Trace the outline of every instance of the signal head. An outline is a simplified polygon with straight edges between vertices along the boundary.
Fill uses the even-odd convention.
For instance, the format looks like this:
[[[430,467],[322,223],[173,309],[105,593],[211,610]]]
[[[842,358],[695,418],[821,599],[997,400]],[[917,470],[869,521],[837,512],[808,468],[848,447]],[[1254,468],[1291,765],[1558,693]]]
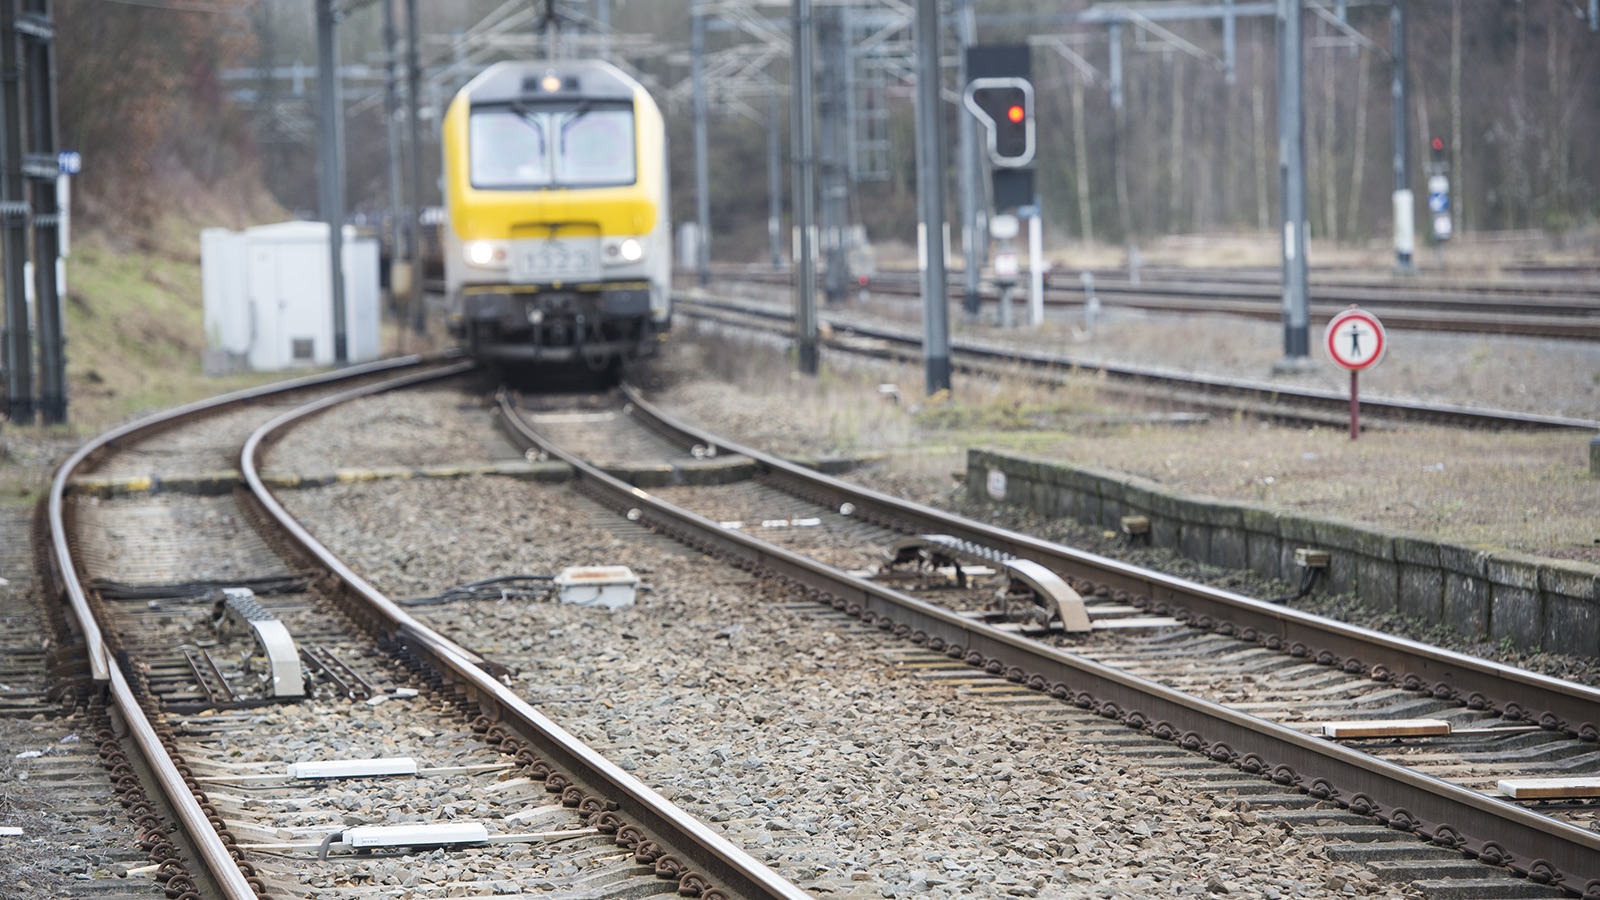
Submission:
[[[970,82],[965,93],[965,105],[988,127],[988,151],[993,164],[1005,167],[1026,166],[1034,157],[1033,89],[1029,80],[1018,77],[985,77]]]

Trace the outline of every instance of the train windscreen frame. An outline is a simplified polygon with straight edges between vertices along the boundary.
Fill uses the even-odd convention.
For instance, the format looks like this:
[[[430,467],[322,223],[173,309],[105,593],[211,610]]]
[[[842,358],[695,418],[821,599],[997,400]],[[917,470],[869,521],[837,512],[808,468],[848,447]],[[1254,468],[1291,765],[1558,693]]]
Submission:
[[[562,104],[504,104],[472,108],[469,119],[469,177],[473,188],[495,190],[613,187],[631,185],[637,181],[634,109],[629,102],[584,101]]]

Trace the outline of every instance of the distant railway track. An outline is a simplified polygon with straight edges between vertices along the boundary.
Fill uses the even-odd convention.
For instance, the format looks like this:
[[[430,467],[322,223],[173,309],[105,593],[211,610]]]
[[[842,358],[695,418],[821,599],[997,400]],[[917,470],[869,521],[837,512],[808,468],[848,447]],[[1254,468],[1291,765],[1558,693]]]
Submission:
[[[1331,391],[1180,373],[1139,365],[1082,363],[1068,355],[1013,347],[1006,348],[955,339],[952,344],[952,364],[975,371],[998,372],[1023,366],[1045,379],[1062,379],[1076,372],[1104,373],[1110,384],[1127,390],[1159,393],[1165,404],[1230,413],[1241,412],[1279,420],[1326,424],[1348,414],[1349,395]],[[1591,431],[1600,430],[1600,422],[1570,417],[1548,416],[1510,411],[1362,397],[1362,415],[1368,419],[1430,423],[1484,429],[1527,430],[1569,429]],[[825,314],[820,317],[832,329],[826,345],[843,352],[896,359],[919,359],[922,335],[888,326],[867,324]],[[681,295],[675,300],[679,314],[771,333],[792,334],[793,313],[770,304],[748,303]]]
[[[1600,835],[1584,825],[1594,817],[1591,806],[1551,807],[1496,795],[1492,773],[1586,773],[1600,732],[1600,691],[1321,618],[1149,571],[935,510],[834,479],[670,419],[630,392],[626,413],[677,448],[698,447],[695,457],[748,461],[757,479],[714,502],[689,487],[643,489],[599,469],[546,435],[506,396],[499,412],[526,446],[573,466],[581,490],[634,521],[740,566],[771,576],[862,623],[904,638],[930,656],[943,655],[1027,690],[1084,709],[1294,792],[1300,792],[1442,848],[1442,858],[1471,857],[1586,898],[1600,897]],[[816,538],[791,547],[727,519],[740,501],[752,504],[738,519],[759,522],[781,491],[795,515],[817,520],[819,533],[847,532],[859,538],[869,524],[889,535],[918,536],[905,545],[997,567],[1019,559],[1057,574],[1083,599],[1089,621],[1108,615],[1145,617],[1168,636],[1097,645],[1091,635],[995,624],[992,617],[848,571],[815,555]],[[1321,714],[1397,729],[1393,719],[1432,716],[1452,722],[1452,736],[1393,738],[1380,747],[1335,741],[1280,720]]]
[[[1393,276],[1353,277],[1342,273],[1315,278],[1310,285],[1310,313],[1315,319],[1326,319],[1349,305],[1359,305],[1379,315],[1392,328],[1585,340],[1600,339],[1600,282],[1591,277],[1548,277],[1508,280],[1410,279]],[[1279,273],[1260,270],[1146,268],[1134,280],[1125,269],[1093,272],[1093,292],[1103,306],[1182,314],[1221,314],[1272,320],[1282,319],[1281,283]],[[1086,298],[1085,287],[1073,273],[1052,273],[1052,285],[1045,290],[1046,312],[1082,308]],[[873,274],[869,285],[874,295],[920,298],[918,276],[913,272],[887,271]],[[788,284],[790,273],[760,266],[726,267],[716,269],[719,279]],[[998,293],[986,280],[979,294],[986,305],[998,303]],[[953,300],[963,293],[958,277],[951,277]]]
[[[952,342],[956,366],[976,371],[1000,371],[1020,365],[1031,368],[1045,378],[1061,378],[1076,371],[1104,374],[1114,385],[1158,393],[1164,401],[1183,406],[1229,412],[1241,411],[1281,420],[1326,423],[1348,410],[1347,394],[1226,378],[1189,375],[1140,365],[1083,363],[1067,355],[1038,352],[1022,348],[1003,348],[960,340]],[[1375,418],[1393,421],[1415,421],[1494,429],[1596,429],[1600,424],[1589,420],[1439,404],[1399,402],[1366,397],[1362,401],[1363,412]],[[864,324],[823,315],[832,332],[827,345],[843,352],[913,361],[921,356],[921,336],[885,325]],[[792,335],[790,312],[764,305],[685,297],[679,300],[680,313],[729,325]]]
[[[330,842],[339,847],[479,846],[527,841],[600,840],[629,852],[575,850],[585,876],[604,876],[626,892],[648,892],[659,877],[675,880],[677,890],[707,897],[800,897],[804,894],[554,725],[501,682],[493,664],[415,621],[336,558],[279,506],[259,465],[261,455],[288,427],[352,399],[460,374],[466,363],[407,359],[237,394],[152,417],[94,440],[62,466],[48,503],[51,551],[89,679],[128,728],[117,776],[169,897],[247,898],[344,889],[336,870],[325,871]],[[397,687],[391,669],[473,721],[466,735],[431,745],[442,756],[465,748],[464,762],[446,758],[443,778],[514,770],[532,787],[498,784],[495,803],[523,802],[505,821],[537,821],[553,834],[489,836],[471,822],[435,827],[406,818],[397,825],[335,816],[328,824],[296,825],[275,824],[273,810],[308,805],[291,765],[286,776],[272,723],[317,735],[341,732],[348,709],[366,714],[374,702],[417,695]],[[144,583],[186,561],[212,565],[232,550],[250,555],[241,567],[283,577],[287,599],[219,598],[220,588],[193,595],[190,584]],[[239,667],[227,635],[174,649],[164,642],[213,620],[255,635],[265,671]],[[118,520],[114,501],[78,505],[85,493],[136,493],[158,483],[187,498],[135,504]],[[240,765],[212,752],[216,734],[238,752],[263,754],[269,769]],[[447,733],[431,703],[401,729]],[[447,858],[420,867],[431,881],[454,881],[457,864]],[[274,692],[301,680],[301,662],[319,687],[304,696]],[[111,586],[104,576],[128,569],[147,576],[136,584]],[[171,534],[177,522],[211,524],[193,535]],[[309,641],[284,651],[288,625]],[[504,863],[506,884],[520,878],[515,857]],[[155,460],[161,474],[132,475]],[[303,753],[325,745],[296,740]],[[241,474],[247,490],[230,497]],[[468,874],[483,861],[458,864]],[[232,453],[240,473],[226,471]]]

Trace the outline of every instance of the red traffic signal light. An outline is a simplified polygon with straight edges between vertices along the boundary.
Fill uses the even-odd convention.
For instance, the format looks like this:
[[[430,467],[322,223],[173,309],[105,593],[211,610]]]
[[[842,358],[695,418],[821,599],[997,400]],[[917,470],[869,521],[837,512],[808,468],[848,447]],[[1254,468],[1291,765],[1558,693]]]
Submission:
[[[1032,161],[1034,154],[1033,92],[1031,82],[1020,77],[986,77],[971,80],[964,93],[964,102],[968,109],[988,127],[988,154],[995,165],[1003,167],[1021,167]]]
[[[1444,143],[1442,137],[1434,136],[1431,141],[1431,148],[1433,152],[1438,153],[1443,152],[1444,148]]]

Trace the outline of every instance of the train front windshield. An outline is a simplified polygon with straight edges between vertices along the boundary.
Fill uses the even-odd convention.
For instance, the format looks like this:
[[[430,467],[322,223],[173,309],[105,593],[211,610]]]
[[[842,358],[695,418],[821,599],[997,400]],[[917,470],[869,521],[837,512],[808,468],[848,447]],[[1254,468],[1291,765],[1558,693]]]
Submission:
[[[634,120],[631,105],[603,105],[581,103],[560,108],[522,106],[474,108],[469,118],[470,178],[473,187],[487,189],[533,189],[557,187],[594,187],[628,185],[636,181]]]

